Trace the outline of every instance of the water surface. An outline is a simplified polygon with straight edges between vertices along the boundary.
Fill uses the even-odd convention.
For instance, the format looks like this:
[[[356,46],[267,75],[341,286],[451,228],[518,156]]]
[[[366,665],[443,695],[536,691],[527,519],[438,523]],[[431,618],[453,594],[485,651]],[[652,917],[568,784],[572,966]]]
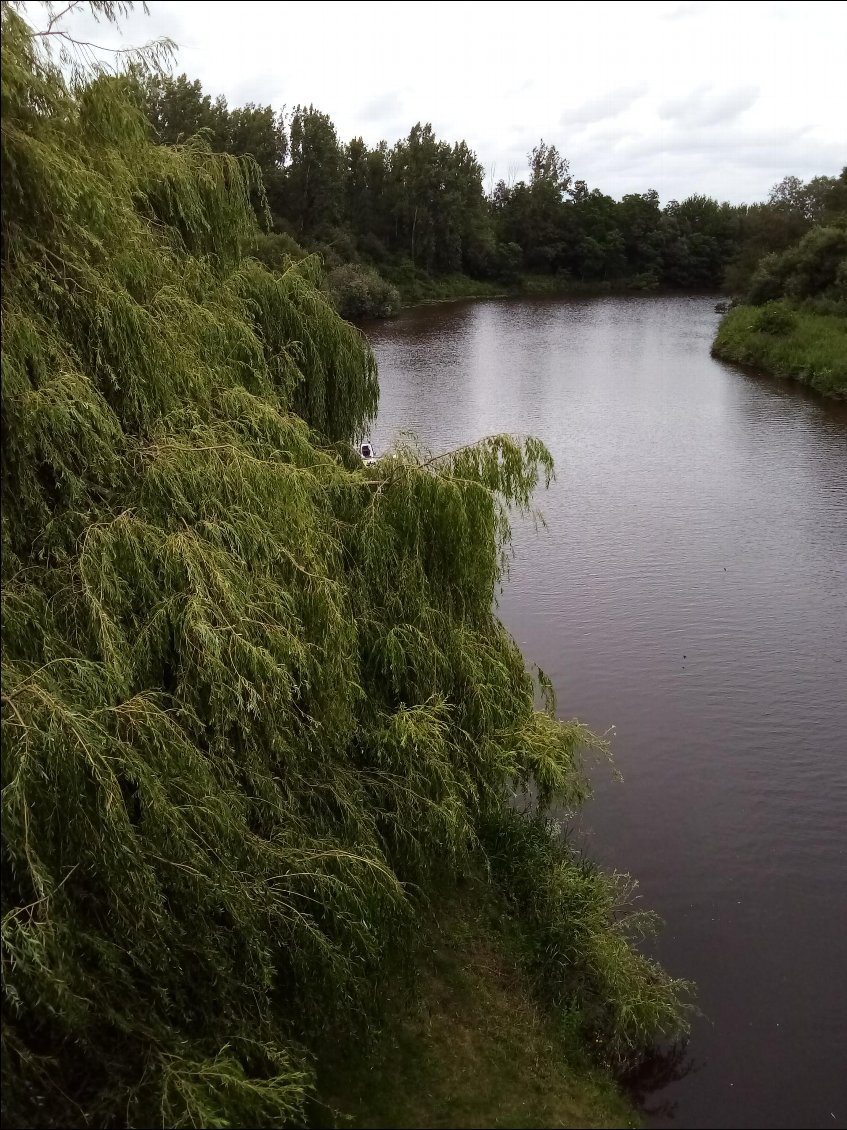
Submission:
[[[540,535],[518,528],[516,561],[501,601],[501,614],[527,656],[553,678],[562,715],[578,716],[601,731],[615,725],[614,752],[624,783],[602,777],[581,824],[594,856],[639,878],[644,901],[668,922],[657,949],[672,973],[696,980],[704,1018],[696,1023],[690,1050],[698,1068],[651,1100],[665,1105],[652,1122],[683,1127],[834,1127],[847,1125],[847,408],[821,400],[799,387],[749,375],[708,356],[717,320],[713,297],[506,301],[420,308],[369,330],[380,365],[381,409],[373,435],[379,452],[404,428],[412,428],[436,452],[501,431],[541,436],[555,456],[559,480],[540,501],[549,527]]]

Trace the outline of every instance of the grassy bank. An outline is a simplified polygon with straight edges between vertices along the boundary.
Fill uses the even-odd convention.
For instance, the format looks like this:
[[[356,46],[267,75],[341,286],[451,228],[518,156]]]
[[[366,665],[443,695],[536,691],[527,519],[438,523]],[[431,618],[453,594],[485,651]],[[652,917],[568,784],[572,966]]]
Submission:
[[[589,1055],[579,1039],[538,1004],[525,968],[526,941],[519,926],[489,889],[471,884],[430,915],[416,957],[415,993],[392,1003],[384,1031],[364,1052],[332,1057],[319,1082],[321,1105],[315,1122],[325,1126],[392,1127],[640,1127],[641,1117],[614,1086],[609,1076],[589,1066]]]
[[[396,269],[382,268],[382,274],[398,292],[401,306],[408,307],[460,300],[524,295],[537,296],[592,296],[614,294],[638,294],[656,289],[639,279],[614,282],[582,282],[561,276],[545,274],[523,274],[511,282],[479,280],[463,274],[435,276],[406,266]]]
[[[538,274],[522,274],[514,292],[532,295],[593,296],[656,293],[659,288],[655,277],[645,275],[608,281],[583,281],[560,275]]]
[[[511,293],[510,288],[502,282],[475,279],[463,274],[431,275],[406,263],[398,267],[381,267],[381,274],[398,290],[401,306],[407,307],[454,300],[499,297]]]
[[[751,365],[777,377],[794,379],[807,384],[825,396],[847,399],[847,318],[791,308],[782,303],[771,303],[763,307],[739,306],[729,312],[721,321],[712,350],[714,356],[730,361]]]

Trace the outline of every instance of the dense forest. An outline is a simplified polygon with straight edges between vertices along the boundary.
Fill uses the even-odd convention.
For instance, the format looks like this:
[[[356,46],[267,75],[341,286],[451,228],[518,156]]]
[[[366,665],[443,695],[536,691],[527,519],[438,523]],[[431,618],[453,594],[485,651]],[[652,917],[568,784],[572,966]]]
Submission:
[[[657,1040],[685,1030],[687,989],[635,946],[652,919],[633,909],[632,884],[591,865],[552,824],[549,810],[572,811],[588,794],[584,758],[605,746],[578,723],[559,721],[548,680],[531,670],[496,615],[493,598],[509,559],[510,515],[525,512],[554,468],[542,443],[499,436],[448,454],[406,446],[371,468],[350,447],[372,421],[379,397],[375,362],[365,336],[337,314],[317,284],[315,257],[271,270],[248,253],[261,241],[255,213],[286,207],[298,238],[324,238],[368,196],[356,197],[327,120],[301,111],[286,128],[257,108],[230,115],[198,99],[227,132],[173,146],[154,144],[138,100],[139,76],[64,68],[10,3],[2,14],[2,969],[2,1112],[5,1126],[273,1127],[327,1120],[327,1048],[344,1059],[381,1026],[385,1005],[409,992],[424,917],[450,900],[464,908],[471,881],[484,889],[536,1005],[576,1051],[558,1072],[618,1074],[639,1064]],[[403,151],[411,169],[418,144],[467,169],[467,216],[447,241],[428,211],[401,208],[378,238],[432,264],[464,264],[486,211],[469,153],[437,146],[423,131]],[[363,152],[368,178],[400,160]],[[310,163],[317,133],[339,160]],[[108,19],[125,7],[102,2],[93,8]],[[253,127],[274,145],[265,153],[249,135]]]
[[[262,238],[259,254],[272,268],[309,250],[320,253],[328,273],[327,285],[345,316],[385,313],[404,301],[489,287],[673,289],[696,291],[737,290],[747,286],[761,256],[784,251],[816,224],[847,213],[847,168],[837,177],[819,176],[806,183],[790,176],[774,188],[767,203],[735,206],[699,194],[662,206],[656,191],[615,199],[577,179],[555,145],[540,141],[529,156],[529,179],[497,183],[486,193],[482,163],[464,141],[450,142],[436,138],[431,125],[417,123],[403,139],[370,147],[359,137],[343,143],[328,115],[309,105],[278,113],[270,106],[251,105],[230,109],[222,96],[214,99],[186,76],[158,75],[141,82],[143,104],[159,141],[172,145],[203,131],[215,151],[253,155],[261,169],[272,219],[272,232]]]

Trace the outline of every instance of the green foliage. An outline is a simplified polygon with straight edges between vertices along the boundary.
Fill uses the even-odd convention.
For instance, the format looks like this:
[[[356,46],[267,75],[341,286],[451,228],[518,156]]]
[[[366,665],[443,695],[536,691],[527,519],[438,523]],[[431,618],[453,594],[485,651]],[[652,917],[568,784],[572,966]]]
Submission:
[[[802,381],[828,397],[847,397],[847,168],[839,178],[816,178],[807,185],[794,178],[787,178],[773,192],[770,205],[780,215],[807,223],[821,220],[787,248],[764,255],[752,273],[743,304],[731,310],[721,322],[713,348],[714,355],[757,367],[775,375]]]
[[[508,563],[511,511],[525,512],[553,466],[543,444],[498,437],[439,458],[408,444],[373,469],[341,454],[375,415],[378,392],[374,360],[364,337],[335,313],[320,290],[316,259],[288,262],[288,244],[260,244],[275,273],[250,256],[265,198],[256,160],[214,150],[202,134],[168,146],[154,144],[138,104],[139,74],[66,81],[10,5],[2,5],[2,579],[2,921],[4,1116],[16,1125],[270,1126],[297,1123],[313,1086],[315,1037],[327,1024],[372,1016],[377,981],[414,926],[414,906],[440,874],[454,875],[477,857],[481,830],[507,808],[515,781],[575,801],[584,791],[578,751],[589,735],[534,709],[536,685],[492,608],[493,592]]]
[[[572,177],[568,163],[555,146],[542,141],[528,154],[529,178],[507,186],[502,180],[487,197],[483,189],[483,167],[464,141],[451,144],[436,137],[431,124],[418,123],[392,146],[385,140],[370,148],[361,137],[342,143],[329,116],[309,105],[275,117],[269,106],[230,110],[223,99],[210,100],[197,83],[184,77],[145,79],[140,88],[158,139],[173,144],[200,130],[217,151],[252,155],[259,163],[276,229],[291,232],[307,249],[319,253],[330,271],[365,260],[398,287],[405,301],[419,301],[456,290],[459,276],[516,288],[524,275],[554,277],[554,288],[718,290],[724,283],[746,287],[761,255],[782,250],[814,224],[837,214],[844,194],[843,179],[819,177],[805,184],[787,177],[766,205],[733,207],[699,195],[661,207],[656,191],[627,195],[618,201]]]
[[[307,249],[320,254],[329,272],[364,259],[397,286],[405,302],[414,302],[457,291],[459,275],[517,288],[522,276],[555,278],[549,289],[718,290],[748,292],[754,305],[785,295],[821,294],[828,261],[824,238],[816,235],[790,263],[781,256],[814,226],[827,230],[843,227],[847,206],[847,172],[804,182],[789,176],[773,189],[767,204],[734,207],[697,194],[661,207],[656,191],[626,195],[619,201],[572,178],[568,163],[555,146],[542,141],[528,154],[529,178],[509,185],[501,180],[486,198],[481,164],[465,142],[450,144],[437,138],[430,124],[418,123],[392,147],[385,141],[370,149],[361,137],[342,144],[330,118],[313,107],[298,106],[287,117],[255,105],[230,110],[222,97],[213,101],[185,76],[142,78],[140,92],[158,139],[173,144],[201,131],[216,151],[253,156],[259,164],[276,229],[292,232]],[[353,271],[328,289],[340,296],[342,313],[380,306],[361,295],[375,286]],[[836,299],[823,297],[828,310]],[[465,294],[481,292],[465,285]]]
[[[731,310],[722,320],[712,350],[716,356],[754,366],[776,375],[803,381],[824,395],[841,398],[847,396],[847,167],[838,178],[819,177],[805,184],[796,178],[787,178],[771,193],[770,213],[794,232],[804,233],[797,240],[761,256],[752,271],[748,266],[741,305]],[[736,277],[745,278],[745,270]]]
[[[416,268],[408,259],[395,266],[383,268],[385,275],[398,292],[404,305],[413,305],[455,300],[501,296],[506,292],[505,285],[486,279],[475,279],[463,274],[433,276],[420,268]]]
[[[483,839],[494,874],[518,916],[530,955],[530,967],[547,1000],[560,1010],[571,1037],[576,1033],[582,1046],[594,1047],[597,1057],[617,1071],[636,1061],[653,1046],[658,1035],[677,1036],[691,986],[670,977],[656,962],[641,954],[633,943],[656,930],[655,916],[632,908],[636,884],[627,876],[602,872],[563,840],[541,811],[534,818],[504,809],[484,830]]]
[[[732,294],[749,295],[758,267],[766,255],[779,256],[798,241],[814,226],[844,225],[844,219],[847,214],[847,166],[838,177],[819,176],[805,183],[794,177],[787,177],[772,189],[768,202],[738,209],[738,239],[726,276],[726,287]],[[782,293],[778,284],[756,298],[756,302],[768,301]]]
[[[790,333],[796,328],[797,318],[788,305],[783,302],[770,302],[759,310],[752,322],[753,330],[760,333],[783,336]]]
[[[312,1073],[288,1052],[272,1045],[259,1045],[246,1040],[237,1050],[226,1046],[211,1060],[196,1063],[182,1057],[165,1058],[162,1064],[160,1121],[163,1127],[192,1128],[264,1127],[296,1122],[312,1086]]]
[[[335,309],[345,318],[353,320],[369,317],[385,318],[395,313],[399,306],[400,300],[397,290],[374,270],[364,266],[349,263],[332,270],[327,277],[326,284]]]
[[[509,188],[501,181],[493,194],[494,217],[499,239],[514,241],[522,250],[524,268],[532,273],[553,275],[579,286],[588,284],[649,289],[659,286],[690,290],[719,288],[737,240],[737,210],[702,196],[693,196],[680,203],[672,201],[662,211],[656,191],[627,195],[619,202],[580,181],[572,183],[557,154],[552,163],[544,143],[529,156],[533,174],[530,184],[520,182]]]
[[[277,274],[283,274],[293,264],[307,258],[308,254],[297,242],[293,237],[284,232],[260,232],[256,238],[255,244],[250,249],[255,257],[271,272]]]
[[[780,301],[760,308],[742,305],[731,309],[721,321],[712,351],[719,358],[753,366],[779,377],[794,379],[808,384],[823,395],[842,399],[847,398],[847,318],[836,313],[821,313],[805,307],[793,308]]]
[[[753,276],[745,301],[756,306],[781,298],[786,298],[795,302],[823,299],[843,303],[843,313],[847,313],[847,215],[843,224],[815,227],[794,245],[780,254],[773,253],[764,257],[760,262]]]
[[[282,115],[276,115],[270,106],[250,104],[230,110],[225,99],[219,95],[214,101],[203,91],[199,80],[190,81],[185,74],[175,77],[157,72],[149,73],[134,67],[133,72],[138,81],[142,104],[153,126],[156,139],[168,145],[183,143],[201,132],[215,151],[253,157],[261,169],[266,187],[271,193],[278,190],[282,165],[288,153],[288,136]]]
[[[287,121],[288,141],[288,159],[285,177],[277,204],[278,210],[292,222],[299,238],[314,238],[339,220],[343,190],[343,158],[335,128],[329,117],[311,106],[307,107],[297,105]]]
[[[768,203],[773,211],[798,223],[825,225],[837,216],[847,214],[847,166],[837,178],[833,177],[819,176],[805,183],[795,176],[787,176],[771,190]]]

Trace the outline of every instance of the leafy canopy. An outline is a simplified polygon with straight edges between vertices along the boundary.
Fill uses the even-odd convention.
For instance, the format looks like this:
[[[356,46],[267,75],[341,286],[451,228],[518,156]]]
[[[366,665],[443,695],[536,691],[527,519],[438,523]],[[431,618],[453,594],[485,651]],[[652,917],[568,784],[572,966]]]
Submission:
[[[536,685],[491,607],[508,552],[510,509],[524,511],[553,466],[541,443],[497,437],[440,459],[409,445],[372,470],[351,459],[349,446],[375,414],[378,391],[375,362],[365,338],[327,305],[308,259],[275,275],[252,257],[263,190],[254,160],[215,152],[202,134],[172,146],[155,144],[139,105],[137,76],[96,74],[66,80],[13,7],[2,4],[2,838],[3,1112],[19,1125],[268,1126],[299,1120],[314,1085],[313,1050],[327,1023],[371,1015],[377,982],[413,925],[412,906],[475,859],[484,830],[504,817],[513,790],[533,782],[540,799],[576,803],[586,793],[579,753],[592,736],[535,708]],[[638,1049],[656,1033],[635,1014],[615,1038],[621,1048]],[[597,976],[584,992],[603,997]]]

